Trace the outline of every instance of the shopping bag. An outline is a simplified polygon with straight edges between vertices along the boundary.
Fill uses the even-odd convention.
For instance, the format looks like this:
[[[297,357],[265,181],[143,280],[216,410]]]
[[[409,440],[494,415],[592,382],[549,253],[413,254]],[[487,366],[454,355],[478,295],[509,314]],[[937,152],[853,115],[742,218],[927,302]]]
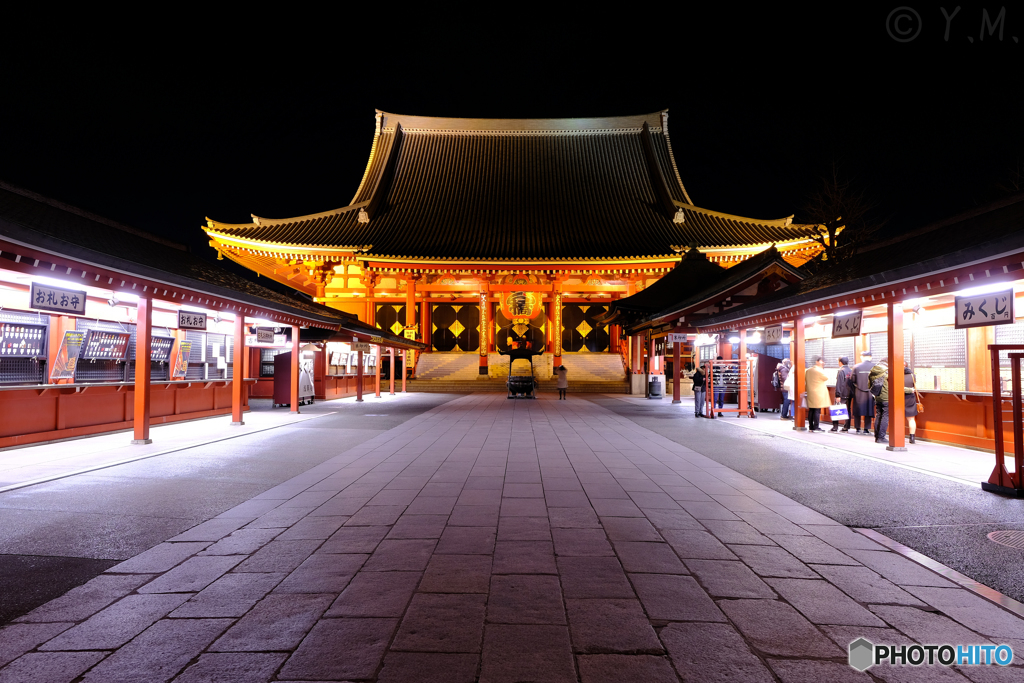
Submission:
[[[849,414],[847,406],[844,404],[837,404],[829,407],[829,412],[830,416],[833,421],[849,419]]]

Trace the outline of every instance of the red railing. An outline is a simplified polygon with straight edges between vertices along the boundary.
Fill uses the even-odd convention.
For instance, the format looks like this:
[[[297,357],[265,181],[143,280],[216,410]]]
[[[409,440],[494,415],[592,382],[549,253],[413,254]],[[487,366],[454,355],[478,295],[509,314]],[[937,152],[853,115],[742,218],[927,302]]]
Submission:
[[[623,365],[624,371],[627,376],[630,374],[629,353],[629,344],[628,339],[620,339],[618,341],[618,352]]]
[[[991,355],[993,418],[995,449],[995,466],[988,481],[980,483],[984,490],[1024,498],[1024,478],[1021,473],[1024,469],[1024,403],[1022,397],[1021,363],[1024,358],[1024,345],[988,345]],[[1011,368],[1011,421],[1004,421],[1003,395],[999,356],[1001,351],[1009,351],[1008,356]],[[1004,424],[1012,424],[1013,438],[1014,472],[1010,474],[1005,465],[1006,446],[1003,431]]]

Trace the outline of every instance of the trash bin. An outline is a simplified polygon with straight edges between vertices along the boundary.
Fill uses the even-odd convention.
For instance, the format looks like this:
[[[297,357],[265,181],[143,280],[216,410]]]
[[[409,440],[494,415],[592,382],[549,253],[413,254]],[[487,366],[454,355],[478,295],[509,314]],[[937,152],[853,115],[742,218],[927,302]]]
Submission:
[[[653,376],[649,382],[649,398],[662,398],[663,395],[662,390],[662,384],[660,376]]]

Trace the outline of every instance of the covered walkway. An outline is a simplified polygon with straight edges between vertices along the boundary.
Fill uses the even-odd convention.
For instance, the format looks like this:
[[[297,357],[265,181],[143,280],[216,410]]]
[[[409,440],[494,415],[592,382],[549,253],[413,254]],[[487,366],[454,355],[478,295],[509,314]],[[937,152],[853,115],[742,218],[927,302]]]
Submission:
[[[1010,600],[1007,610],[939,574],[700,452],[712,431],[719,447],[736,449],[738,429],[696,419],[691,449],[591,400],[508,401],[499,396],[477,394],[449,400],[351,448],[339,442],[337,455],[109,569],[94,580],[10,623],[0,635],[0,680],[27,680],[43,671],[50,682],[91,681],[476,681],[742,681],[869,680],[847,665],[847,645],[863,635],[877,643],[1007,643],[1024,654],[1024,619]],[[293,447],[327,434],[334,416],[324,415],[305,436],[295,432]],[[928,672],[897,672],[880,665],[869,671],[887,681]],[[943,680],[965,680],[955,670],[942,670]]]

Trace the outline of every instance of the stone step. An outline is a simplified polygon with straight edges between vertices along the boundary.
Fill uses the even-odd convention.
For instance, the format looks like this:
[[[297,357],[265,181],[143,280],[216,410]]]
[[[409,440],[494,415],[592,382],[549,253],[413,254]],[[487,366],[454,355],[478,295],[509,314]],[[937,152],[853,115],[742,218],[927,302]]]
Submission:
[[[442,392],[461,393],[484,392],[505,392],[507,389],[504,381],[491,379],[487,380],[469,380],[459,381],[437,380],[409,380],[407,386],[409,391],[424,392]],[[570,381],[569,393],[629,393],[629,385],[625,382],[580,382],[574,383]],[[552,380],[539,381],[538,393],[553,393],[557,392],[556,381]]]

